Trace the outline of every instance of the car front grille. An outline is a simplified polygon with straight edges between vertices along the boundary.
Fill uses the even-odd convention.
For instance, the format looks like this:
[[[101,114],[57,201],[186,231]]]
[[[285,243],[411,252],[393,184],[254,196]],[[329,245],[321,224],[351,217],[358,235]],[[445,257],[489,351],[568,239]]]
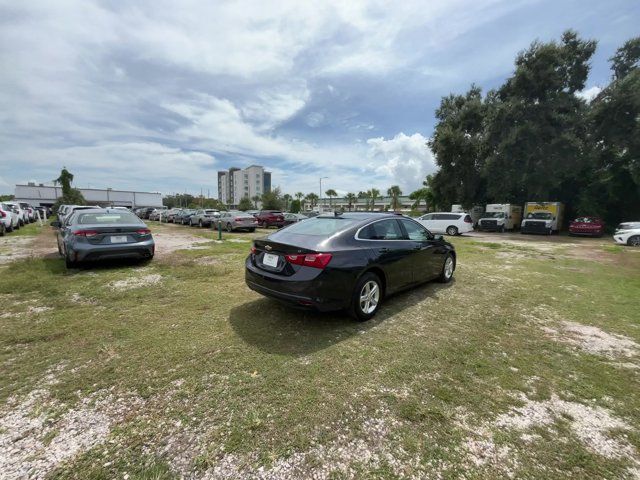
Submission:
[[[524,225],[527,231],[538,232],[547,232],[548,228],[545,224],[545,222],[535,221],[526,221],[525,220]]]
[[[497,226],[497,220],[483,220],[480,222],[482,227],[492,228],[496,228]]]

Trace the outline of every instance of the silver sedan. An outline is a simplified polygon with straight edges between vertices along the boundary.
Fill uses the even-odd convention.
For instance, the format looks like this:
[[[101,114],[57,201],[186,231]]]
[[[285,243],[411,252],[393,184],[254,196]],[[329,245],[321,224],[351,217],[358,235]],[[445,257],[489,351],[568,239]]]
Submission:
[[[223,228],[230,232],[237,230],[247,230],[251,232],[255,231],[255,230],[258,225],[257,219],[251,215],[241,211],[229,211],[227,212],[221,212],[217,222],[219,222]]]

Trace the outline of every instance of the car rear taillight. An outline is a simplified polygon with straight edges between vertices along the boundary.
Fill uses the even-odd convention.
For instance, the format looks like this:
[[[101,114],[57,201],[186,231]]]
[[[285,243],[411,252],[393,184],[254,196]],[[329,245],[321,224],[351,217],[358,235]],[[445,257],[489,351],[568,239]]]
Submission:
[[[253,244],[251,247],[251,254],[254,254],[254,256],[257,252],[257,250],[255,246]]]
[[[6,213],[4,211],[0,211],[0,218],[4,218],[6,217]]]
[[[138,229],[136,232],[137,234],[142,235],[148,235],[152,232],[148,229]]]
[[[79,231],[75,231],[74,234],[76,236],[88,237],[92,237],[98,235],[98,232],[94,230],[77,230]]]
[[[467,223],[473,223],[473,222],[470,216],[468,215],[467,214],[464,218],[464,222]]]
[[[285,257],[288,262],[292,264],[307,266],[315,268],[324,269],[329,263],[332,258],[332,253],[313,253],[311,254],[302,254],[286,255]]]

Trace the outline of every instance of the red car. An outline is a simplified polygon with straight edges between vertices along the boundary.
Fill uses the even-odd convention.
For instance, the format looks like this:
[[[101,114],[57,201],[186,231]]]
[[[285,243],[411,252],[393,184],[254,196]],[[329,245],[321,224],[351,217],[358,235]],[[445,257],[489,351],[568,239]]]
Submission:
[[[604,233],[605,224],[600,218],[587,216],[588,217],[580,217],[571,222],[569,226],[569,235],[602,236]]]
[[[275,226],[279,228],[285,225],[284,215],[281,211],[271,210],[263,210],[254,216],[258,221],[259,226],[263,228],[267,228],[271,226]]]

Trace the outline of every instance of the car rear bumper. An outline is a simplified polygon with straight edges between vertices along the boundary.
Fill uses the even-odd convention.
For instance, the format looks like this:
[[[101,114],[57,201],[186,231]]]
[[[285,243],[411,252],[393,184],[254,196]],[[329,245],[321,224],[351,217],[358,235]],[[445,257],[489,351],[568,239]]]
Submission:
[[[332,282],[317,279],[302,281],[283,278],[271,273],[262,271],[253,265],[250,256],[246,260],[245,280],[248,287],[260,294],[277,300],[298,308],[307,309],[314,309],[320,311],[334,311],[348,307],[350,300],[350,292],[343,292],[343,296],[337,296],[335,291],[325,287]]]
[[[155,244],[153,238],[147,241],[118,245],[111,245],[75,244],[70,251],[74,261],[82,262],[83,261],[93,261],[111,259],[140,258],[140,259],[153,257],[155,250]]]

